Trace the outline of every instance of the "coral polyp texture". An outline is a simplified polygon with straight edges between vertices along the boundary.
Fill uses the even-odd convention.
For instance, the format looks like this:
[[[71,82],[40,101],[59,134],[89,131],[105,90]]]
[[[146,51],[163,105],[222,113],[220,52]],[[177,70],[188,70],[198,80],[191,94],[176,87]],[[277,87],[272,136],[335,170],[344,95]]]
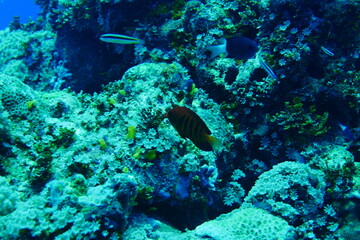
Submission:
[[[359,1],[231,0],[107,0],[79,1],[56,0],[50,1],[36,0],[42,11],[37,20],[21,23],[14,20],[0,35],[0,239],[191,239],[236,240],[240,239],[273,240],[305,239],[352,240],[360,236],[360,153],[360,52],[359,25],[360,5]]]

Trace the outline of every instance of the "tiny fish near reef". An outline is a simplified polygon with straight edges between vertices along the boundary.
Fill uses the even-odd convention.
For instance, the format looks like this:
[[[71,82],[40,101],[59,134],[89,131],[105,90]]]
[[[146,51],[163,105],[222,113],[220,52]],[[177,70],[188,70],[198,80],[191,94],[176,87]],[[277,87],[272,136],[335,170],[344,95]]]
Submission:
[[[123,44],[144,44],[144,41],[140,39],[124,35],[118,34],[104,34],[100,36],[100,40],[106,42],[110,43]]]
[[[221,144],[220,140],[216,138],[211,136],[211,132],[202,119],[194,112],[188,108],[184,107],[176,107],[173,109],[169,110],[166,116],[170,122],[177,131],[181,137],[190,139],[199,149],[206,151],[212,151],[217,149]]]

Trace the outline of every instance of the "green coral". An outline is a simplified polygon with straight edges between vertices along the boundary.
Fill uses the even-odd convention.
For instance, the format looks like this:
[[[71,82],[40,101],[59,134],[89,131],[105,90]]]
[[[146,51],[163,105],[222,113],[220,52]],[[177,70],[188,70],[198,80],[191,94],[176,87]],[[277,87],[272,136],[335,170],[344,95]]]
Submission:
[[[283,130],[295,130],[298,134],[308,136],[318,136],[323,134],[327,132],[330,127],[327,124],[328,116],[329,116],[328,112],[318,113],[317,109],[315,105],[307,106],[303,103],[303,99],[299,97],[294,97],[291,102],[284,102],[284,110],[274,114],[274,115],[267,114],[266,116],[269,121],[277,124],[283,128]]]

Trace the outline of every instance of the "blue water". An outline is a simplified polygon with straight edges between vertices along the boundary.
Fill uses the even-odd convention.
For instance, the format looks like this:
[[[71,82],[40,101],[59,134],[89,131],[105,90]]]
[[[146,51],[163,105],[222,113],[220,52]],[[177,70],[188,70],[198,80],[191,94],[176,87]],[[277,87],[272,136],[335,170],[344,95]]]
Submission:
[[[37,17],[40,10],[40,6],[36,5],[34,0],[0,0],[0,30],[5,29],[10,23],[13,19],[14,16],[20,16],[20,22],[25,24],[30,16],[34,21]]]

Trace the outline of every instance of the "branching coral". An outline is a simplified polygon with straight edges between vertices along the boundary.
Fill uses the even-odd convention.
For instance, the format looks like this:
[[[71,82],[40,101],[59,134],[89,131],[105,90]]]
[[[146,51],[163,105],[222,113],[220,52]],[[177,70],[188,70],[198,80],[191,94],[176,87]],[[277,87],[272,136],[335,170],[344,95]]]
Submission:
[[[271,122],[274,122],[283,127],[284,130],[295,130],[298,134],[303,135],[317,136],[325,134],[329,128],[329,126],[327,126],[328,114],[327,112],[322,113],[318,113],[315,105],[311,105],[310,107],[306,107],[303,102],[302,98],[295,98],[290,102],[285,102],[284,110],[271,116],[269,113],[266,118]]]

